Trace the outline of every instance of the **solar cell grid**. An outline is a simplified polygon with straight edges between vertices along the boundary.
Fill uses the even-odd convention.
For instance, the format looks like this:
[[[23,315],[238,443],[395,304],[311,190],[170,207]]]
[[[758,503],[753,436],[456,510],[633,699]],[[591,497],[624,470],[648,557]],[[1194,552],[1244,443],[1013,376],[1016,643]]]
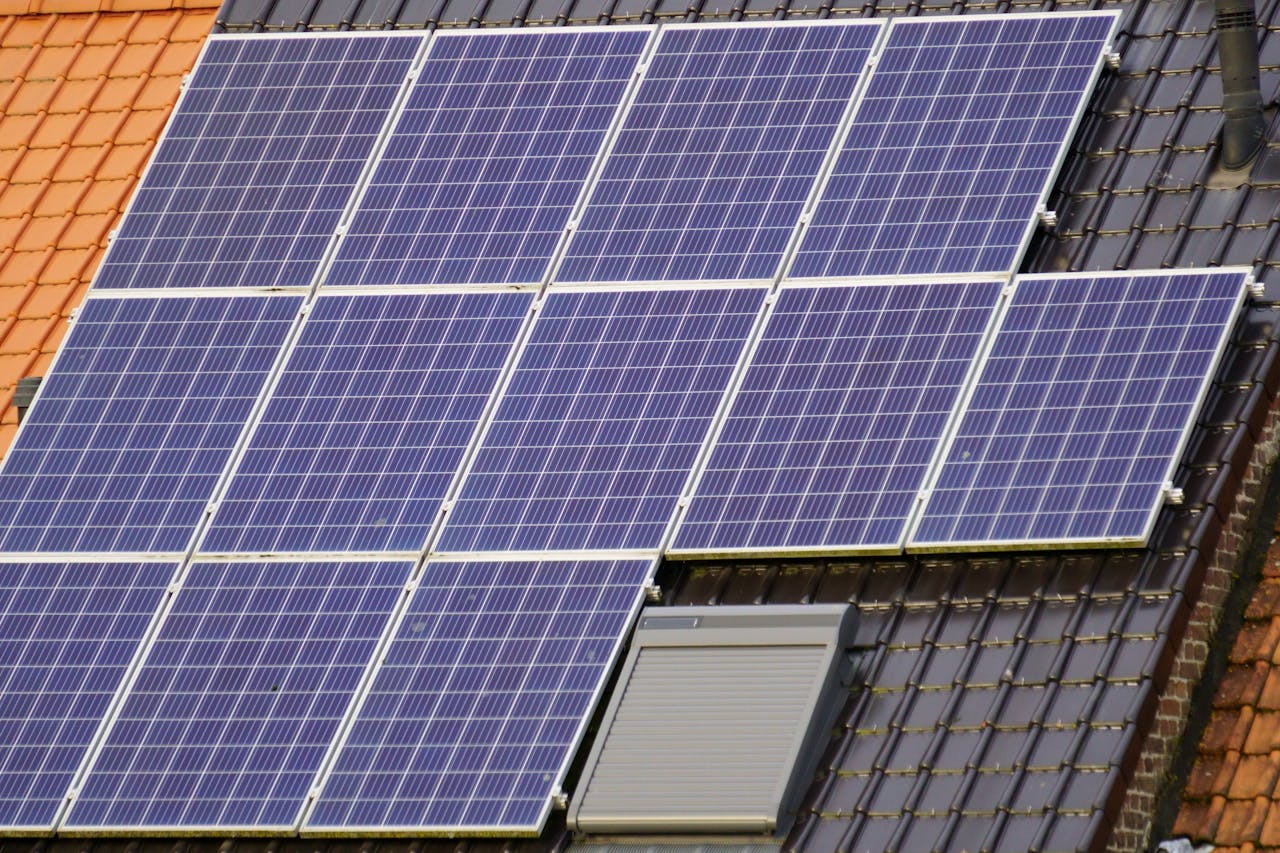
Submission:
[[[551,292],[539,313],[434,549],[440,553],[654,549],[660,546],[673,511],[763,301],[765,288]]]
[[[211,37],[94,282],[97,288],[156,288],[234,286],[309,286],[424,37],[386,34],[341,37],[293,34],[288,36]]]
[[[144,636],[177,565],[171,563],[0,563],[0,826],[10,829],[51,828],[71,783]]]
[[[0,469],[0,550],[11,552],[178,552],[185,551],[299,309],[301,298],[284,296],[92,299],[85,303]]]
[[[790,275],[797,278],[966,273],[1007,273],[1013,271],[1090,89],[1117,18],[1113,12],[895,19],[809,225],[805,228]]]
[[[1146,538],[1206,386],[1242,298],[1246,270],[1154,274],[1086,274],[1020,278],[912,539],[912,546],[994,546],[1033,543],[1141,544]]]
[[[532,293],[325,295],[316,300],[244,455],[231,478],[201,548],[202,552],[340,552],[419,551],[422,547],[533,301]]]
[[[665,27],[588,204],[555,279],[570,282],[627,282],[773,279],[881,27],[881,22],[842,21],[753,25]]]
[[[640,599],[643,584],[653,570],[651,561],[546,561],[538,562],[429,562],[365,701],[303,828],[318,832],[358,832],[362,830],[407,828],[427,832],[463,832],[472,827],[491,832],[537,832],[550,810],[552,792],[561,781]]]
[[[256,561],[252,563],[195,562],[191,568],[63,825],[67,828],[199,829],[292,829],[412,569],[412,563],[302,562],[283,563]]]
[[[874,549],[897,552],[904,540],[907,522],[1000,296],[1001,282],[977,282],[794,288],[781,290],[675,538],[673,551],[783,551],[795,549]]]
[[[439,36],[434,39],[397,126],[362,199],[327,280],[329,284],[536,284],[541,282],[651,33],[651,28],[580,28]]]

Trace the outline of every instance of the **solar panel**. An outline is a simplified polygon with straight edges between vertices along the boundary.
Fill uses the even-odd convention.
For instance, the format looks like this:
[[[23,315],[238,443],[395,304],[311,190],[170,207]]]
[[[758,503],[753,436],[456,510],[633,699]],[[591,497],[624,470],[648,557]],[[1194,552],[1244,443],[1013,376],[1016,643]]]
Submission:
[[[62,829],[221,830],[289,830],[295,826],[317,775],[413,567],[411,562],[197,562],[193,564],[68,814]]]
[[[1018,278],[1016,289],[910,542],[913,547],[1043,544],[1140,545],[1146,541],[1185,440],[1241,302],[1247,270],[1065,275]]]
[[[802,237],[790,276],[799,278],[1011,272],[1015,268],[1093,84],[1118,17],[1112,12],[1094,13],[975,16],[895,19],[820,200]]]
[[[782,289],[681,522],[672,550],[710,552],[862,549],[898,552],[904,542],[908,520],[1001,294],[1002,282],[933,283]]]
[[[429,562],[345,742],[303,827],[310,832],[340,834],[376,830],[433,833],[536,833],[542,825],[640,601],[642,587],[653,569],[650,561]]]
[[[327,280],[332,284],[541,283],[651,33],[651,29],[610,27],[436,35],[387,148],[362,199]]]
[[[664,27],[632,104],[556,276],[557,281],[616,282],[773,279],[883,23],[859,21],[808,21],[749,25]]]
[[[368,552],[421,550],[533,301],[533,294],[480,292],[467,294],[326,295],[315,301],[246,451],[234,472],[200,549],[205,552]]]
[[[175,571],[175,563],[18,563],[0,563],[0,825],[9,830],[50,830],[76,774]]]
[[[83,307],[0,469],[0,552],[178,552],[185,551],[299,309],[301,298],[281,296],[89,299]]]
[[[675,507],[766,293],[764,288],[690,290],[564,291],[551,293],[540,311],[434,550],[444,553],[522,551],[658,549]]]
[[[399,34],[211,36],[94,282],[97,288],[156,288],[222,286],[309,286],[424,37]]]

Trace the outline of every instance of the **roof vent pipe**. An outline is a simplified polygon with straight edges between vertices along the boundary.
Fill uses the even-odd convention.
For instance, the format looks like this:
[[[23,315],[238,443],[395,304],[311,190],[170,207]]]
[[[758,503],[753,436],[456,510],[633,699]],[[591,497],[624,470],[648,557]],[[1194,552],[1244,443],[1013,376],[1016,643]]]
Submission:
[[[23,416],[32,403],[42,380],[39,376],[21,378],[17,382],[13,397],[13,403],[17,410],[18,421],[21,422]]]
[[[1222,134],[1222,163],[1227,169],[1238,170],[1250,164],[1264,145],[1266,128],[1262,113],[1256,15],[1253,0],[1215,0],[1217,40],[1222,72],[1224,124]]]

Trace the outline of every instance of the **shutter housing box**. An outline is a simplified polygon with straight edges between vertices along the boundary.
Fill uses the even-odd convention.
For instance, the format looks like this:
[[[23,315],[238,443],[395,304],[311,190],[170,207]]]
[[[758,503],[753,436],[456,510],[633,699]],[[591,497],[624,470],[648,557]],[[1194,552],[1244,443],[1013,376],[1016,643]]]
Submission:
[[[642,613],[628,654],[568,812],[569,827],[585,833],[662,832],[773,833],[791,824],[797,802],[807,788],[839,703],[857,616],[854,607],[826,605],[654,608]]]

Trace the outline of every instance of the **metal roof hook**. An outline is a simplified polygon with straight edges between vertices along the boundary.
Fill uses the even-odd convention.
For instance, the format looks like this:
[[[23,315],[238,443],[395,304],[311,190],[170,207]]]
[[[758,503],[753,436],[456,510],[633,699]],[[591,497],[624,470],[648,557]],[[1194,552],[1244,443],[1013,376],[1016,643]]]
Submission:
[[[1250,165],[1265,145],[1266,130],[1260,86],[1260,80],[1257,23],[1253,0],[1215,0],[1215,23],[1222,75],[1224,123],[1222,133],[1222,165],[1229,170],[1240,170]]]

